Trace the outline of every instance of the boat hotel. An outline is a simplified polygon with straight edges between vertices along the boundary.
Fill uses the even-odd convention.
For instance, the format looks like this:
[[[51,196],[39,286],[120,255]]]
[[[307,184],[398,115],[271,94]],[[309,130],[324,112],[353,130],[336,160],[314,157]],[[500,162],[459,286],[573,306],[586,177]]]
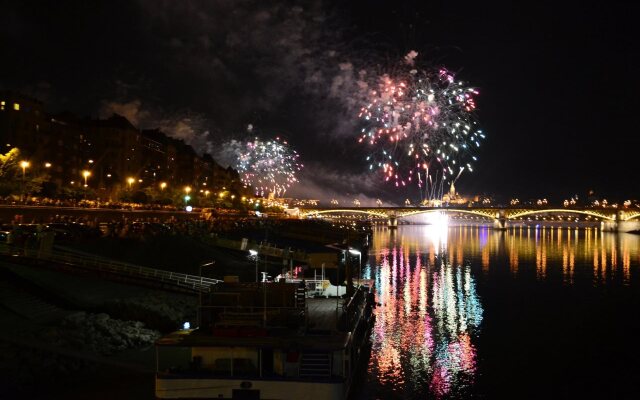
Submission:
[[[349,291],[349,296],[325,297],[328,281],[241,283],[220,283],[203,298],[200,308],[200,328],[177,331],[156,341],[157,362],[156,398],[163,399],[327,399],[346,399],[352,390],[355,375],[369,347],[369,339],[374,319],[373,309],[375,302],[373,294],[367,286],[362,285]]]

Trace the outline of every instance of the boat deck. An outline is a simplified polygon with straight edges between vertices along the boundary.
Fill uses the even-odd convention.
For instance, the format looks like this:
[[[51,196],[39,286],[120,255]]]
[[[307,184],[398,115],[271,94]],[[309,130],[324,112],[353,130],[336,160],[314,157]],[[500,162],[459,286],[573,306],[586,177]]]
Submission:
[[[338,318],[343,312],[342,307],[344,299],[328,298],[307,298],[306,303],[308,312],[307,317],[307,322],[309,330],[326,331],[336,330],[337,326]]]
[[[156,344],[160,346],[205,347],[225,347],[229,346],[244,347],[283,348],[302,348],[313,351],[332,351],[347,348],[352,333],[344,329],[345,322],[344,299],[340,298],[323,298],[306,298],[304,304],[306,313],[304,319],[299,319],[303,314],[296,314],[298,318],[295,325],[269,325],[262,327],[251,325],[226,326],[222,328],[215,328],[213,332],[208,329],[186,330],[175,332],[157,340]],[[283,310],[301,310],[298,303],[293,307],[284,307]],[[252,315],[257,313],[245,312],[241,315]],[[233,309],[243,310],[234,306],[228,306]]]

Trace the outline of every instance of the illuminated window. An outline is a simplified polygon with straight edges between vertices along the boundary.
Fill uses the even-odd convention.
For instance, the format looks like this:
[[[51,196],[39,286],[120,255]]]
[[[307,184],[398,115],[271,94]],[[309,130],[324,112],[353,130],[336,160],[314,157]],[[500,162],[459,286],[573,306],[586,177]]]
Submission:
[[[13,106],[14,110],[19,111],[20,109],[20,104],[18,103],[14,103]]]
[[[5,101],[0,101],[0,110],[4,110],[5,108],[5,103],[6,105]]]

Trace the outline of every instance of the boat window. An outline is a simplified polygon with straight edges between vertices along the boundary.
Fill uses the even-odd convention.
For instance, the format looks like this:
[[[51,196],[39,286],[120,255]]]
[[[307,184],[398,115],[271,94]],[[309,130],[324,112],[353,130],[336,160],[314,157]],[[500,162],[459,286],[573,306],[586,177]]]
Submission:
[[[296,351],[290,351],[285,354],[284,361],[284,376],[289,377],[298,377],[299,373],[299,367],[300,353]]]
[[[274,351],[273,360],[273,369],[275,374],[281,376],[285,375],[284,374],[284,364],[285,358],[283,353],[282,350],[276,350]]]
[[[202,371],[207,371],[218,376],[231,376],[231,362],[232,354],[230,348],[216,347],[192,347],[192,358],[195,359],[200,358],[200,366]]]
[[[213,347],[194,347],[192,350],[192,371],[212,374],[216,376],[242,376],[257,375],[259,370],[258,365],[258,349],[237,347],[235,348]]]
[[[273,349],[265,348],[261,350],[262,376],[269,377],[274,375],[274,353]]]
[[[231,358],[218,358],[214,360],[214,364],[210,366],[210,370],[214,375],[223,376],[231,376]]]
[[[258,349],[252,348],[237,348],[233,348],[233,376],[237,375],[241,376],[246,375],[256,375],[258,372]]]
[[[188,372],[190,367],[191,357],[191,349],[187,347],[180,347],[160,346],[157,347],[158,367],[158,371],[156,372],[171,374]]]

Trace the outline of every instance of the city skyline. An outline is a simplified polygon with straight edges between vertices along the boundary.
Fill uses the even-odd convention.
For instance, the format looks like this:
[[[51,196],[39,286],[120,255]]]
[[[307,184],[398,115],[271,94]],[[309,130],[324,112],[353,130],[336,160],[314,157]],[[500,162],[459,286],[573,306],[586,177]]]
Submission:
[[[275,2],[226,6],[222,3],[156,4],[151,2],[87,5],[70,1],[54,5],[33,3],[8,5],[0,30],[8,61],[0,66],[0,88],[19,91],[43,100],[55,112],[70,110],[81,115],[106,117],[115,111],[141,129],[156,127],[192,145],[200,153],[216,153],[225,140],[253,135],[285,137],[297,149],[305,166],[290,194],[298,197],[330,199],[340,195],[400,202],[415,196],[404,190],[398,191],[365,171],[364,153],[357,147],[357,121],[348,95],[358,71],[384,69],[414,49],[425,64],[445,65],[479,89],[477,117],[487,136],[479,150],[473,174],[464,173],[456,187],[463,194],[483,193],[522,198],[583,196],[590,191],[620,200],[640,197],[639,188],[624,173],[634,169],[639,137],[633,133],[633,111],[637,106],[637,75],[632,73],[637,63],[637,52],[633,52],[634,24],[626,23],[635,6],[619,3],[607,8],[570,2],[552,7],[545,3],[519,8],[496,5],[449,6],[439,2],[393,4],[383,1],[345,5],[328,2],[285,6]]]
[[[15,162],[22,168],[22,181],[40,182],[31,190],[33,195],[43,197],[77,196],[101,199],[135,198],[144,203],[151,200],[168,202],[176,190],[182,192],[186,186],[205,197],[226,190],[232,191],[237,195],[247,192],[240,180],[237,172],[230,168],[222,168],[208,153],[197,155],[193,148],[182,140],[170,137],[158,129],[139,129],[131,124],[126,118],[115,113],[105,119],[94,119],[78,117],[69,112],[53,115],[47,112],[46,104],[17,93],[0,91],[0,136],[3,144],[1,154],[5,154],[3,178],[11,178],[11,168],[16,169]],[[10,182],[4,182],[5,190],[10,190]],[[143,189],[147,191],[146,195],[139,194]]]

